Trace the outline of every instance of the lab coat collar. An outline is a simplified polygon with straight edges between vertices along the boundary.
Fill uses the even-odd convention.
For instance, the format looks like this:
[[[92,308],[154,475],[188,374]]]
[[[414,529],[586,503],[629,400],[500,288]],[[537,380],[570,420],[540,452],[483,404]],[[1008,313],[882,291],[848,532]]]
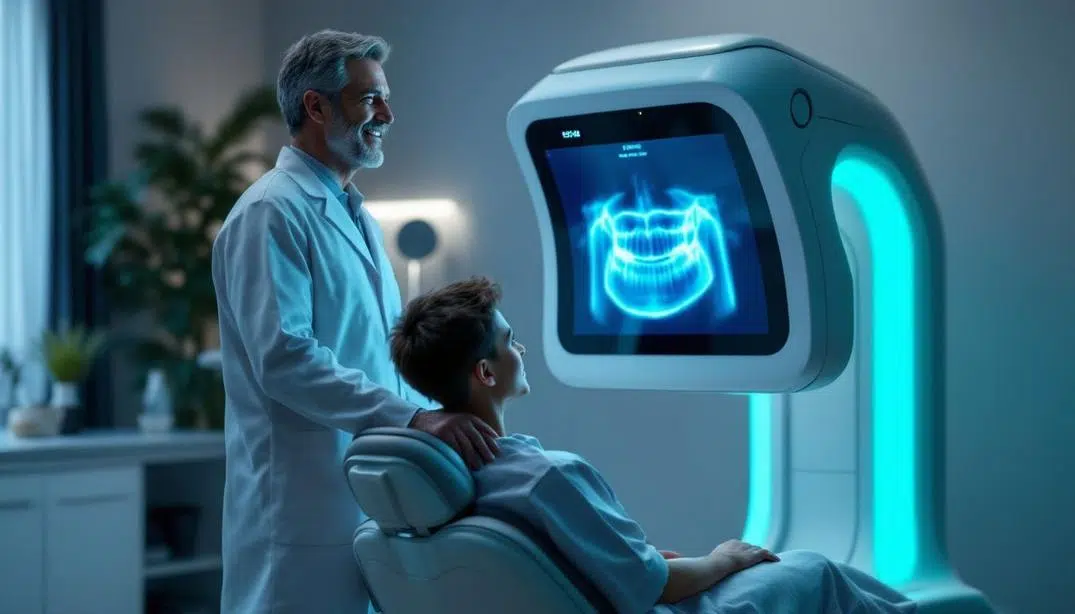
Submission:
[[[360,210],[353,220],[351,214],[302,158],[288,147],[284,145],[277,159],[276,167],[288,174],[311,200],[311,203],[316,202],[320,212],[336,229],[344,235],[348,242],[362,258],[370,273],[375,279],[379,277],[375,256],[371,253],[373,233],[366,216]],[[357,205],[362,202],[364,196],[349,182],[345,189],[352,202]],[[363,237],[355,223],[362,223],[365,236],[370,238],[370,246]]]

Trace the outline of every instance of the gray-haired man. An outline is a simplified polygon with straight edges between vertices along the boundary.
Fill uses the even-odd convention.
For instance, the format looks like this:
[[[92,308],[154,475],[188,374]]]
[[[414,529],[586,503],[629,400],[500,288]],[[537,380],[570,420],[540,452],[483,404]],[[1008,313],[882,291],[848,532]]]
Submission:
[[[381,143],[394,119],[388,103],[389,89],[382,66],[389,46],[379,37],[324,30],[301,39],[287,51],[278,79],[278,100],[293,141],[281,151],[275,167],[248,189],[231,211],[213,245],[213,276],[219,307],[223,369],[227,405],[225,431],[227,466],[223,519],[223,612],[239,614],[340,614],[366,611],[368,599],[351,552],[351,537],[362,516],[342,475],[342,453],[355,434],[375,426],[410,426],[438,436],[458,450],[473,468],[492,460],[497,451],[494,430],[472,416],[419,410],[422,398],[401,379],[390,360],[387,336],[402,309],[398,286],[384,250],[380,229],[362,206],[363,197],[350,181],[359,168],[378,168],[383,162]]]

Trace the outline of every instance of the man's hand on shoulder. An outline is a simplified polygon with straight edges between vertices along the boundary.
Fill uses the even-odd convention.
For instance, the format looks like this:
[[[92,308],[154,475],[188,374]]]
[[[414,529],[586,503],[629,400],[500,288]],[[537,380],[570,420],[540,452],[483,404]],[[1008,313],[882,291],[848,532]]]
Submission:
[[[444,441],[461,455],[463,459],[471,470],[476,470],[493,461],[500,450],[496,442],[498,434],[482,420],[470,414],[423,410],[418,412],[411,421],[409,427],[431,434]]]

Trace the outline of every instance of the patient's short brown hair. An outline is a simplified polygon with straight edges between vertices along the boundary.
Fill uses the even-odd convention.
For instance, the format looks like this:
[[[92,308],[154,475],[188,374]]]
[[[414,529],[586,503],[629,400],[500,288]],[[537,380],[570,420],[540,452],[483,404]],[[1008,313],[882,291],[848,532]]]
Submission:
[[[501,293],[500,285],[485,277],[473,277],[425,294],[413,300],[408,304],[390,336],[391,357],[401,375],[414,389],[450,410],[464,408],[469,399],[469,375],[475,364],[484,358],[495,358],[496,346],[494,320]]]

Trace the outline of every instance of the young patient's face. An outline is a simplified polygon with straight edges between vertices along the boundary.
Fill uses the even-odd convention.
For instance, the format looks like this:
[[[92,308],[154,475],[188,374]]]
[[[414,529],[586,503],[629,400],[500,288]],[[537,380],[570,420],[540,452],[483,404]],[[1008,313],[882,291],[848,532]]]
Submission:
[[[496,337],[496,358],[488,361],[488,367],[494,376],[490,388],[491,393],[502,400],[527,394],[530,390],[523,362],[523,356],[527,350],[515,337],[513,331],[502,313],[498,310],[495,315],[494,324],[494,329]]]

